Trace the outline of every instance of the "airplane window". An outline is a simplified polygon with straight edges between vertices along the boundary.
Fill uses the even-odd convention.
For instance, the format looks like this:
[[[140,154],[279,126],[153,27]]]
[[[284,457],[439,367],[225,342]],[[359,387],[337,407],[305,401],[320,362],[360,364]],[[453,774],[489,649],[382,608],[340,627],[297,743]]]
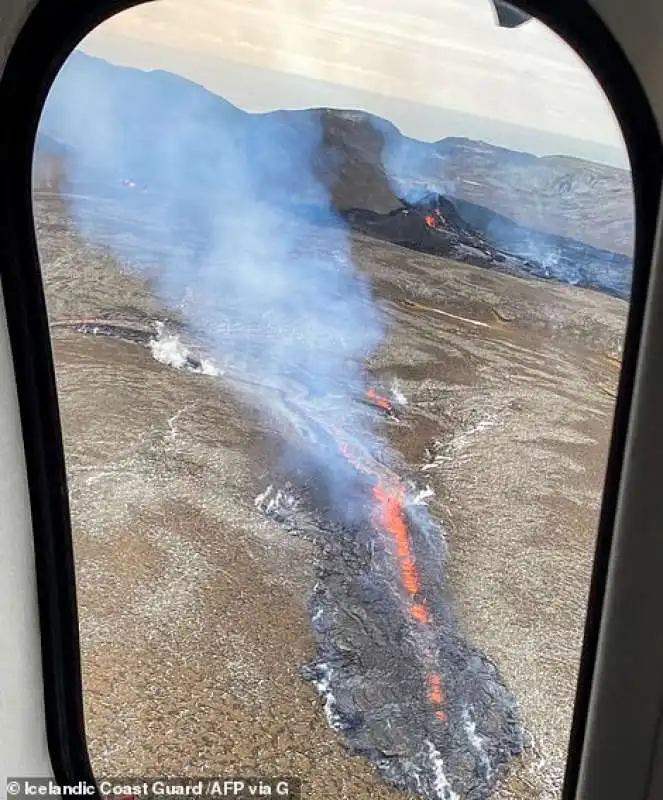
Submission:
[[[609,104],[589,70],[566,44],[535,19],[515,28],[500,28],[490,0],[299,2],[165,0],[123,12],[91,33],[68,58],[48,95],[38,133],[33,172],[34,207],[61,406],[76,558],[88,745],[96,776],[256,776],[301,780],[305,798],[534,799],[560,797],[604,474],[629,297],[633,243],[633,192],[624,143]]]

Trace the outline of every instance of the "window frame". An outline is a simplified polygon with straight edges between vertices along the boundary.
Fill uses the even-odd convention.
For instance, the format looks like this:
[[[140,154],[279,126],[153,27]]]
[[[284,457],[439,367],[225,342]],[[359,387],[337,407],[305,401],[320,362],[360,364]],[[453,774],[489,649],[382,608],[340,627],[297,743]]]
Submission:
[[[16,39],[0,81],[0,118],[13,121],[0,127],[0,278],[5,301],[23,434],[32,515],[42,651],[47,738],[55,777],[62,784],[94,781],[85,736],[74,562],[65,465],[52,352],[33,218],[31,182],[33,151],[41,111],[51,84],[68,55],[89,32],[113,15],[148,0],[39,0]],[[581,56],[605,92],[620,123],[631,162],[636,214],[636,228],[632,291],[592,575],[563,795],[568,800],[576,795],[595,667],[627,438],[653,255],[663,171],[663,149],[656,122],[645,92],[630,63],[595,10],[579,0],[519,0],[518,7],[550,27]]]

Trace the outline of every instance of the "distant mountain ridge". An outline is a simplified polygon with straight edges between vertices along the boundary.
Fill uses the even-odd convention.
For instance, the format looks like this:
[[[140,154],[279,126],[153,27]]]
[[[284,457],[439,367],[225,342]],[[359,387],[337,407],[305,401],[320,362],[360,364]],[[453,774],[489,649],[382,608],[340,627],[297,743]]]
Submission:
[[[252,180],[261,179],[260,193],[266,200],[282,198],[302,207],[328,202],[364,231],[375,231],[357,211],[380,215],[404,214],[418,198],[436,194],[457,201],[456,210],[469,228],[476,228],[490,243],[508,253],[520,246],[522,258],[530,260],[548,248],[553,253],[553,268],[539,265],[532,273],[602,288],[602,263],[612,276],[604,288],[623,297],[628,290],[633,237],[632,187],[628,171],[566,156],[537,156],[454,136],[430,144],[407,138],[392,123],[365,112],[316,109],[249,114],[193,82],[169,73],[116,66],[75,51],[59,74],[47,102],[40,126],[38,149],[43,155],[57,149],[68,181],[128,183],[166,194],[175,194],[201,209],[216,201],[220,170],[233,169],[238,158],[251,162]],[[309,158],[328,195],[324,196],[301,167],[301,158]],[[556,275],[554,266],[562,261],[573,267],[573,279],[567,269]],[[421,236],[417,236],[400,243],[418,247]],[[389,227],[380,222],[381,238],[389,238]],[[474,234],[469,229],[469,243],[475,247]]]

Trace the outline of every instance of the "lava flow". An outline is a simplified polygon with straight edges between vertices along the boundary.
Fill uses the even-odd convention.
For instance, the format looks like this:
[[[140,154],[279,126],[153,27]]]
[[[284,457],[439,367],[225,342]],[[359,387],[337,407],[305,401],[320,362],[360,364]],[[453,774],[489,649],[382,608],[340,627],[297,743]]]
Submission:
[[[438,205],[436,205],[425,214],[424,219],[426,225],[430,228],[436,229],[444,227],[446,221],[444,216]]]
[[[522,751],[523,739],[515,702],[491,661],[460,635],[444,572],[445,548],[443,532],[422,507],[408,502],[406,482],[373,453],[371,448],[318,410],[305,392],[286,391],[243,373],[228,372],[225,378],[248,389],[275,392],[281,399],[286,419],[307,442],[299,474],[308,476],[303,495],[281,513],[281,519],[315,543],[315,581],[310,602],[310,621],[316,640],[316,659],[300,668],[301,677],[312,682],[324,699],[324,710],[330,725],[341,733],[350,752],[368,759],[390,784],[428,800],[489,800],[497,779],[511,758]],[[147,343],[153,339],[140,325],[130,326],[120,320],[76,319],[55,325]],[[335,475],[335,481],[318,481],[308,457],[311,441],[316,443],[318,458]],[[370,389],[360,397],[386,412],[391,401]],[[180,366],[199,370],[200,362],[186,351]]]
[[[435,635],[431,628],[431,617],[426,600],[422,595],[420,575],[414,559],[403,508],[405,489],[400,482],[390,482],[383,476],[377,475],[369,463],[354,454],[346,444],[342,443],[339,451],[357,470],[376,479],[371,493],[377,505],[374,523],[387,533],[393,546],[398,566],[398,573],[401,587],[406,599],[407,612],[412,622],[421,629],[423,650],[419,655],[428,669],[426,675],[427,698],[433,709],[435,717],[441,721],[445,721],[444,698],[441,676],[433,666],[437,662],[438,654],[435,645]]]
[[[362,399],[364,403],[375,407],[385,412],[388,416],[395,417],[397,416],[394,404],[386,397],[377,393],[375,389],[369,388],[366,391]]]
[[[302,526],[318,544],[317,577],[310,606],[311,620],[317,643],[317,658],[301,670],[302,677],[313,682],[324,699],[325,712],[331,725],[342,733],[351,752],[366,757],[392,785],[431,800],[489,800],[497,780],[512,756],[522,752],[523,736],[515,702],[492,662],[461,635],[444,571],[445,553],[444,533],[423,508],[408,502],[407,484],[360,442],[338,426],[322,423],[330,437],[331,452],[339,454],[348,471],[339,471],[331,505],[321,496],[313,497],[315,528],[302,519]]]

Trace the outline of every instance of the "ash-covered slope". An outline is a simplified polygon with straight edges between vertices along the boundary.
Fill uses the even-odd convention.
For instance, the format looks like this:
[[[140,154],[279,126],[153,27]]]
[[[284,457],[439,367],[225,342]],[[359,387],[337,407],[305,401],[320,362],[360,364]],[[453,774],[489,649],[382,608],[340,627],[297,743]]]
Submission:
[[[173,211],[197,224],[212,206],[219,207],[219,175],[234,171],[238,157],[250,164],[262,198],[310,219],[329,219],[329,204],[358,231],[418,250],[447,256],[469,263],[593,288],[626,298],[630,289],[633,218],[630,176],[622,170],[566,157],[541,158],[463,139],[444,139],[435,143],[418,142],[403,136],[393,124],[364,112],[317,109],[248,114],[193,82],[165,72],[118,67],[76,51],[66,63],[49,96],[42,120],[40,146],[48,137],[47,160],[38,159],[35,181],[52,180],[54,146],[66,149],[64,173],[71,184],[100,187],[140,213],[156,203],[173,205]],[[432,197],[435,205],[446,204],[447,210],[433,226],[427,223]],[[313,171],[300,168],[303,161],[314,164]]]

